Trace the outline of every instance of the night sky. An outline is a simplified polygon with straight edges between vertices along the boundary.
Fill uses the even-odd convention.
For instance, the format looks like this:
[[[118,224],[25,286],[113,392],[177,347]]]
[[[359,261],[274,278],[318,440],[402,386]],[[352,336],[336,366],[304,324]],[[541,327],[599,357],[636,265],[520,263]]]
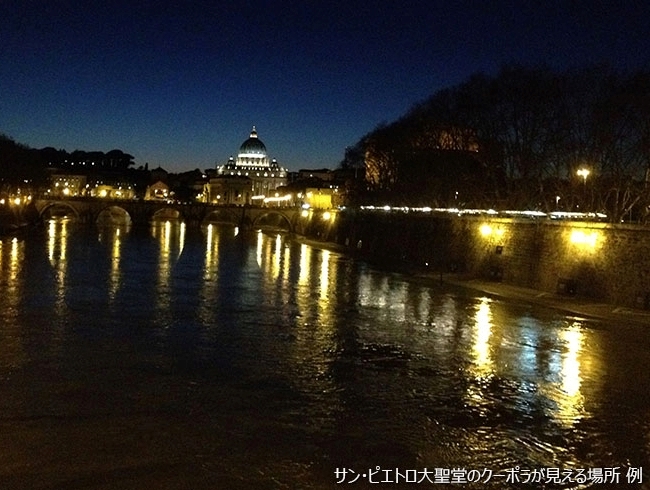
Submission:
[[[337,167],[346,149],[382,122],[391,122],[437,90],[463,82],[474,72],[494,74],[505,64],[546,65],[557,70],[603,62],[623,71],[650,69],[650,1],[602,1],[391,1],[223,1],[0,0],[0,132],[28,146],[107,151],[117,148],[134,155],[137,165],[161,166],[171,172],[210,168],[235,154],[254,124],[271,157],[290,169]]]

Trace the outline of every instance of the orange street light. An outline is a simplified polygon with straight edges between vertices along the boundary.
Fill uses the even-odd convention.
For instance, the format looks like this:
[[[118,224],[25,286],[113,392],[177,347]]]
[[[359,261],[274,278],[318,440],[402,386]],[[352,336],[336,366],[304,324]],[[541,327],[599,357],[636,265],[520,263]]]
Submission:
[[[586,168],[582,168],[577,171],[577,175],[583,178],[583,182],[586,186],[586,180],[587,178],[590,174],[590,170]]]

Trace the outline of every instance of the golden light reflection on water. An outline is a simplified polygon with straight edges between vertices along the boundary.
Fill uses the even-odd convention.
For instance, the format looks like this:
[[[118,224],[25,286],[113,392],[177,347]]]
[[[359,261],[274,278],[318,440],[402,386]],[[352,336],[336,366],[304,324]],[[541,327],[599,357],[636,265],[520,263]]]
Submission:
[[[152,233],[158,242],[159,246],[158,269],[158,287],[167,292],[172,269],[182,252],[185,244],[185,223],[181,222],[172,222],[168,220],[163,222],[155,220],[152,223]],[[161,294],[157,296],[159,306],[165,309],[170,306],[170,299],[169,294]]]
[[[473,371],[476,377],[483,377],[489,374],[493,371],[493,362],[491,354],[490,340],[492,333],[492,315],[490,303],[490,299],[483,297],[474,317],[475,323],[474,342],[472,351],[474,356],[474,367]]]
[[[298,288],[295,297],[297,312],[295,327],[292,331],[295,339],[289,351],[291,361],[302,374],[296,381],[306,390],[315,390],[319,393],[327,394],[328,402],[327,411],[335,411],[339,405],[339,394],[336,388],[336,383],[330,371],[331,363],[331,353],[337,350],[337,336],[336,317],[341,313],[336,311],[337,304],[336,291],[336,282],[338,272],[336,254],[327,250],[315,249],[305,244],[288,249],[290,254],[294,254],[289,262],[296,268]]]
[[[564,351],[562,355],[560,375],[561,377],[560,385],[561,391],[555,398],[557,405],[557,415],[558,420],[565,424],[571,424],[580,418],[585,415],[584,404],[584,397],[581,392],[582,376],[582,347],[584,334],[581,330],[579,323],[575,322],[566,329],[560,332],[560,338],[564,344]]]
[[[10,283],[15,284],[17,283],[21,260],[19,258],[21,254],[19,249],[24,249],[24,242],[20,241],[15,237],[11,240],[10,255]]]
[[[211,223],[204,227],[205,245],[205,251],[203,273],[203,280],[201,284],[201,294],[202,298],[213,300],[216,296],[218,289],[218,281],[220,261],[219,249],[221,241],[221,228]],[[201,314],[204,320],[205,324],[214,324],[214,308],[212,308],[212,301],[201,301]]]
[[[300,248],[300,252],[299,275],[298,282],[301,287],[307,284],[309,276],[309,267],[311,256],[312,249],[303,243]]]
[[[55,272],[55,285],[56,305],[57,313],[61,314],[65,313],[65,294],[67,283],[67,248],[69,235],[68,230],[70,222],[67,218],[49,220],[47,242],[48,258]]]
[[[272,256],[272,276],[275,280],[280,274],[283,255],[282,252],[282,237],[278,234],[275,239],[274,244],[274,250]]]
[[[48,229],[48,258],[52,266],[56,268],[60,264],[66,260],[68,229],[69,221],[65,218],[61,219],[53,219],[49,220]]]
[[[110,271],[108,279],[109,285],[109,300],[114,301],[119,290],[122,284],[121,259],[123,242],[123,236],[128,233],[129,225],[115,225],[113,226],[105,226],[101,227],[99,235],[99,241],[105,243],[110,246],[111,256]]]
[[[257,232],[256,253],[256,257],[257,263],[260,268],[262,267],[263,241],[264,236],[261,230]]]
[[[327,302],[328,298],[329,282],[329,270],[330,252],[327,250],[323,250],[321,253],[321,262],[319,284],[320,282],[320,301],[321,305]]]
[[[471,351],[472,359],[472,364],[469,370],[476,382],[468,385],[466,396],[468,402],[482,410],[486,410],[486,403],[489,403],[489,388],[486,388],[486,382],[492,376],[494,368],[490,343],[493,328],[492,319],[491,302],[490,298],[482,297],[473,318],[472,341]]]
[[[331,271],[333,259],[331,252],[327,250],[322,250],[320,256],[321,261],[319,279],[320,292],[319,297],[320,321],[326,325],[331,325],[335,306],[335,302],[331,295],[334,289],[332,282],[336,275],[336,271]]]
[[[121,248],[122,241],[120,234],[121,230],[117,228],[113,236],[111,264],[110,283],[110,294],[111,298],[114,298],[120,283],[120,270]]]
[[[14,368],[22,364],[25,359],[25,355],[23,343],[23,337],[18,325],[14,322],[15,314],[20,307],[20,303],[23,296],[23,279],[20,272],[25,252],[24,241],[20,241],[15,237],[7,241],[0,240],[0,278],[3,312],[3,322],[0,331],[0,367],[10,367]],[[8,255],[5,260],[5,254]]]
[[[208,224],[206,230],[206,248],[205,257],[204,280],[211,280],[215,278],[219,263],[219,256],[218,252],[219,244],[219,233],[215,231],[215,226],[212,224]]]
[[[163,222],[157,221],[152,221],[152,234],[157,239],[160,249],[160,254],[161,260],[167,264],[170,264],[179,258],[183,250],[185,243],[185,234],[186,226],[184,222],[172,222],[168,220]]]
[[[289,303],[291,296],[290,274],[291,264],[291,247],[286,238],[280,234],[276,234],[271,236],[258,231],[256,239],[256,260],[257,264],[264,273],[265,280],[270,281],[278,286],[274,291],[276,296],[285,304]]]
[[[291,286],[290,277],[290,273],[292,265],[291,262],[292,248],[288,240],[284,243],[284,248],[282,258],[281,270],[282,282],[286,290]]]

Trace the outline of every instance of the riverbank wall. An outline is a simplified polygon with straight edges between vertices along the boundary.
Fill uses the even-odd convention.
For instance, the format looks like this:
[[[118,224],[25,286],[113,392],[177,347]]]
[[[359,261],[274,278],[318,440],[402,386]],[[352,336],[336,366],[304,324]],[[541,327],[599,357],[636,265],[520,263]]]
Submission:
[[[468,279],[477,278],[534,289],[542,292],[581,297],[628,307],[650,309],[650,229],[631,225],[482,216],[461,216],[421,212],[344,210],[327,214],[315,212],[301,230],[301,234],[312,240],[332,243],[345,252],[379,265],[415,273],[453,273]]]

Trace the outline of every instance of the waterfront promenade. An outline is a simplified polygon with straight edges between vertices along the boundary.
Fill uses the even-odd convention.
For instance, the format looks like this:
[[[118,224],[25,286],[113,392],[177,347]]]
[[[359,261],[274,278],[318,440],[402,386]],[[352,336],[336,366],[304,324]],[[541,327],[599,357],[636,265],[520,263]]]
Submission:
[[[443,283],[449,284],[481,291],[491,296],[505,298],[511,301],[518,301],[563,311],[580,317],[598,319],[613,323],[630,323],[650,325],[650,310],[626,307],[600,302],[578,296],[569,296],[501,283],[469,278],[463,279],[458,276],[444,274],[442,279]],[[430,280],[440,280],[440,274],[427,276]]]

